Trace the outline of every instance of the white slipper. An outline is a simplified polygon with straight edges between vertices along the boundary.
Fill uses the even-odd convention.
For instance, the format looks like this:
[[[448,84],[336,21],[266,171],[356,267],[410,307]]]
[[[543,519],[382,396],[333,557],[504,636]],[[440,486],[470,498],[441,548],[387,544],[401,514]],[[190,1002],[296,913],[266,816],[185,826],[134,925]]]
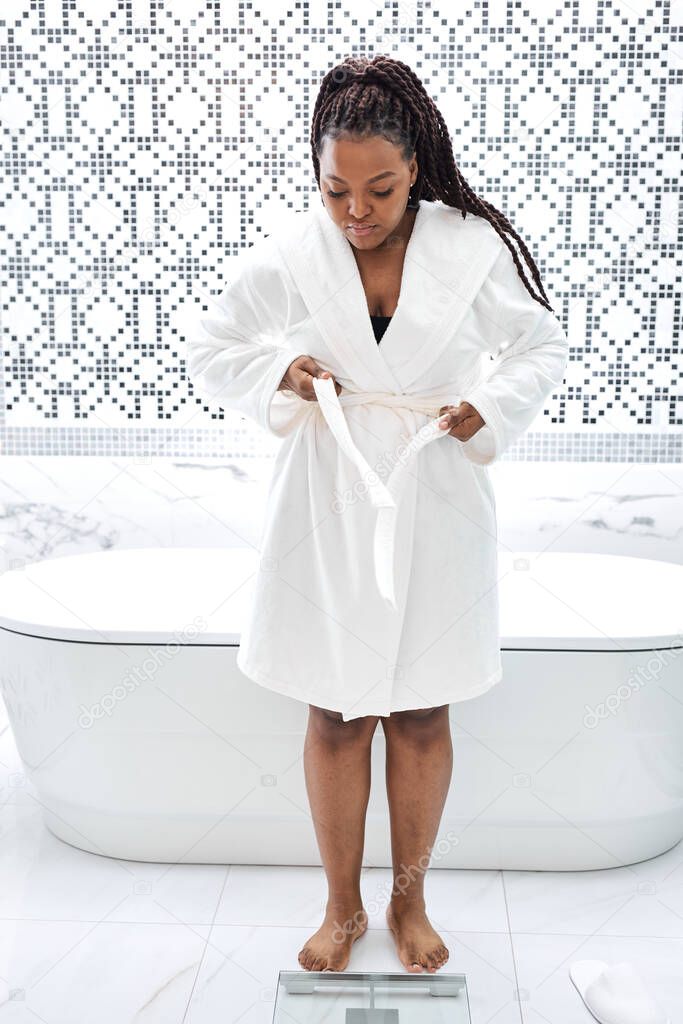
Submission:
[[[572,963],[569,969],[570,977],[588,1009],[600,1024],[673,1024],[671,1020],[648,992],[642,980],[631,963],[624,961],[611,965],[595,960],[583,960]]]

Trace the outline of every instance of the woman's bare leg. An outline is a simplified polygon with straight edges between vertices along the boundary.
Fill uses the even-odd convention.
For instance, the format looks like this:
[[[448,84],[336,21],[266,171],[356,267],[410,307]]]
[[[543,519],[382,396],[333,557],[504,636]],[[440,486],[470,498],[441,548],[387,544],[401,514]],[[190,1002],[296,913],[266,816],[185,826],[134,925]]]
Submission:
[[[340,714],[309,705],[309,716],[304,748],[304,765],[306,784],[317,840],[328,883],[328,897],[325,918],[321,927],[306,943],[298,955],[299,962],[304,969],[342,971],[348,963],[352,944],[367,929],[367,915],[363,909],[360,887],[366,816],[371,780],[370,759],[372,739],[377,725],[378,716],[368,716],[344,722]]]
[[[386,743],[386,779],[391,821],[392,858],[394,879],[390,904],[387,908],[387,920],[395,939],[399,959],[409,971],[420,972],[424,969],[432,973],[448,960],[448,950],[429,922],[425,912],[424,877],[436,837],[451,779],[453,758],[448,704],[437,708],[393,713],[382,720]]]

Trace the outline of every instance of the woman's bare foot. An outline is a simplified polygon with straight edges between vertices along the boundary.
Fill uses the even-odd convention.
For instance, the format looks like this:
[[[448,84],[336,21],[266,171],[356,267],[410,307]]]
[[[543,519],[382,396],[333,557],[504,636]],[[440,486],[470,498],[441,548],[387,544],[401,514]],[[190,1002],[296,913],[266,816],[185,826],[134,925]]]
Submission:
[[[424,903],[392,900],[387,908],[386,915],[389,926],[394,936],[399,959],[408,971],[419,973],[426,969],[429,973],[433,973],[448,961],[449,951],[431,925],[426,915]]]
[[[298,955],[299,964],[308,971],[343,971],[349,962],[352,944],[367,930],[368,919],[361,900],[344,903],[335,903],[328,901],[324,921],[319,929],[306,943]]]

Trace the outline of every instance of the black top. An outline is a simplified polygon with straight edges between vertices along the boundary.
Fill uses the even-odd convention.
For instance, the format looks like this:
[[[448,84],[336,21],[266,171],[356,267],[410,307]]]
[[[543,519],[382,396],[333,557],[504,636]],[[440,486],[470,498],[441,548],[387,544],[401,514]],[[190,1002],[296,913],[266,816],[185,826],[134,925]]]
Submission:
[[[391,319],[391,316],[380,316],[370,315],[374,334],[378,344],[386,330]]]

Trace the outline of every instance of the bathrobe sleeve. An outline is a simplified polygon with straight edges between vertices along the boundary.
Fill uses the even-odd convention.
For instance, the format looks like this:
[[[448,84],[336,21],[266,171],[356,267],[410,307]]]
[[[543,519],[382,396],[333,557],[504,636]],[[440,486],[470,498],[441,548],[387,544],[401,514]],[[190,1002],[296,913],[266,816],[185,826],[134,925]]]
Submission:
[[[208,314],[198,322],[196,335],[187,341],[187,373],[194,389],[210,404],[244,414],[269,433],[281,437],[289,433],[297,416],[307,403],[292,391],[278,392],[278,387],[292,360],[308,353],[302,348],[286,345],[289,298],[285,273],[273,235],[260,239],[237,258],[235,276],[212,301]]]
[[[495,359],[487,377],[462,397],[477,409],[486,423],[468,442],[461,442],[463,452],[470,461],[484,465],[494,462],[530,425],[554,390],[562,384],[568,359],[568,340],[558,318],[534,299],[527,290],[518,272],[508,248],[504,244],[487,280],[475,299],[480,305],[480,314],[490,329],[486,332],[487,350]]]

